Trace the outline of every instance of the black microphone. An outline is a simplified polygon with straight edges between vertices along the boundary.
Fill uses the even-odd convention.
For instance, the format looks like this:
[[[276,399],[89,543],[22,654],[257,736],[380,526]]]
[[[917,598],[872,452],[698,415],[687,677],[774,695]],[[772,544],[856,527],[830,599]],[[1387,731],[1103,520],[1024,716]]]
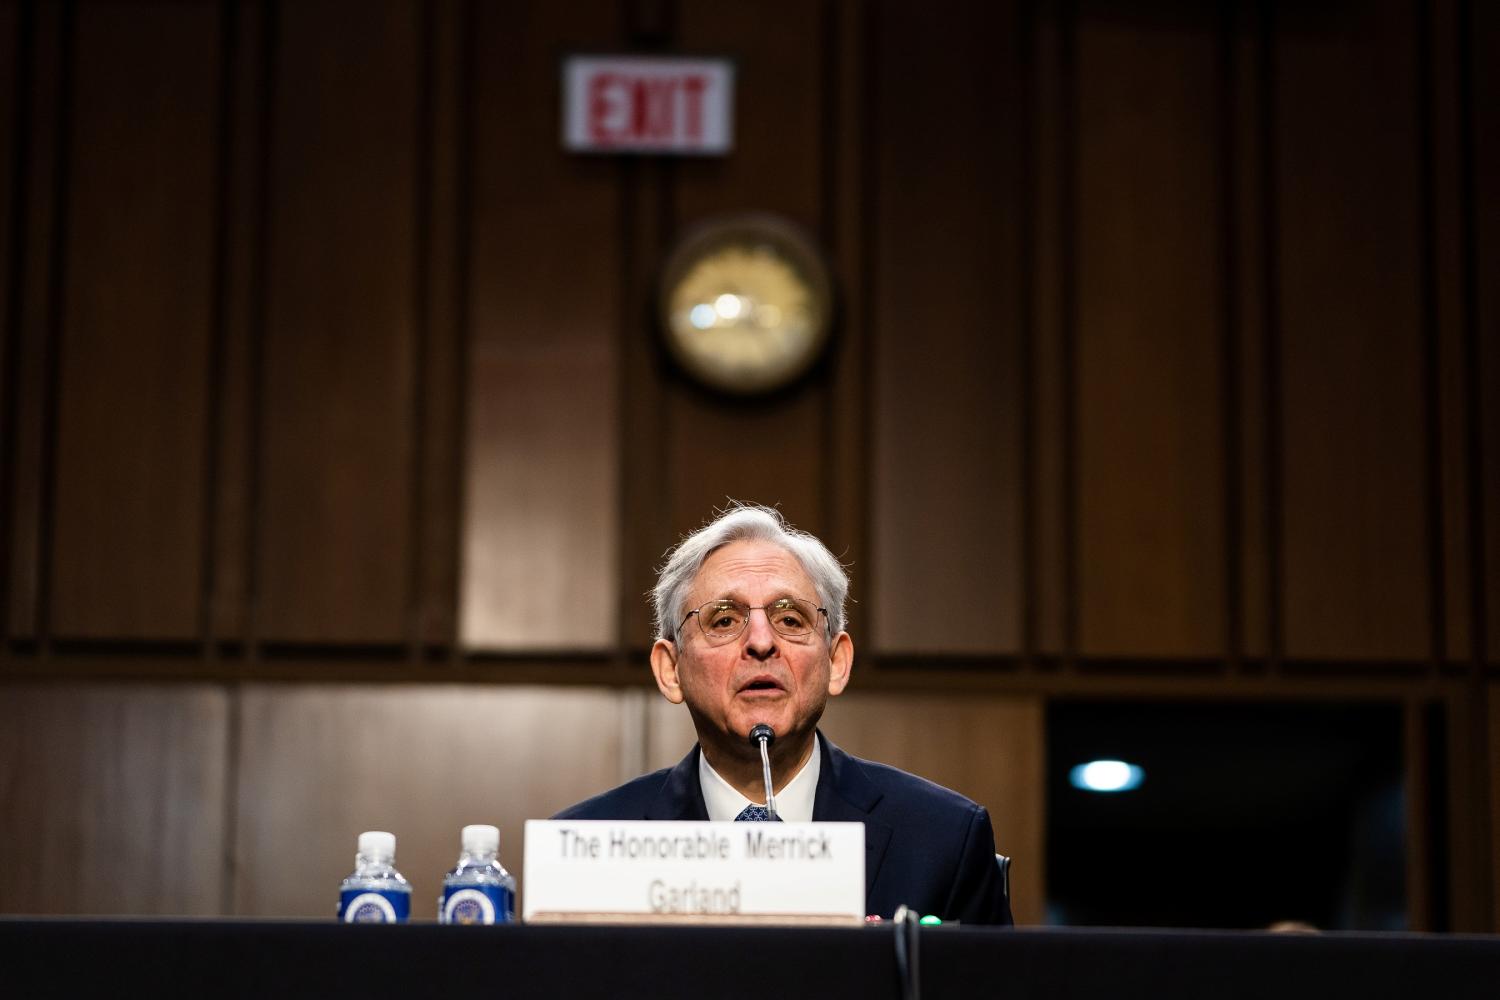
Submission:
[[[774,730],[768,724],[760,723],[751,728],[749,735],[751,745],[759,747],[763,766],[763,775],[766,797],[766,809],[772,818],[778,818],[774,799],[772,775],[768,749],[769,745],[775,738]]]

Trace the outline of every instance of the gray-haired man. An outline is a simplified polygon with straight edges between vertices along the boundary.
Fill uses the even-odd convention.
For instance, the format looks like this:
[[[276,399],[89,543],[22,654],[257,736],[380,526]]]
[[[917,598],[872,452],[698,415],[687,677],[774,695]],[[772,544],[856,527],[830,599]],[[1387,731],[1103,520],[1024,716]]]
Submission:
[[[736,504],[673,549],[654,592],[657,637],[650,656],[659,691],[672,703],[687,705],[700,741],[677,766],[649,774],[559,813],[561,819],[729,820],[764,817],[764,786],[759,753],[747,737],[754,725],[768,724],[777,735],[772,746],[773,785],[781,819],[860,822],[866,827],[866,895],[868,912],[888,917],[903,903],[923,914],[975,923],[1011,923],[1008,900],[995,858],[992,827],[986,810],[956,793],[896,769],[847,756],[816,731],[828,698],[843,693],[855,659],[853,641],[845,629],[846,572],[815,536],[792,529],[775,509]]]

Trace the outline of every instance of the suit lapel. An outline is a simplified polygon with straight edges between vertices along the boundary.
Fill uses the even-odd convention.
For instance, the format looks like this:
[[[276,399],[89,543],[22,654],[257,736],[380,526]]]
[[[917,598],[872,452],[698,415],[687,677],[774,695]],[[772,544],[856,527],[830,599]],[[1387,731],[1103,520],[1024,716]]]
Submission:
[[[892,834],[892,828],[872,819],[869,813],[884,795],[865,775],[859,761],[840,750],[820,732],[819,738],[822,749],[822,757],[813,815],[813,821],[844,822],[857,822],[865,824],[865,866],[867,898],[871,895]]]
[[[708,815],[699,780],[698,765],[699,746],[695,744],[684,759],[669,772],[656,797],[647,806],[644,818],[648,820],[661,820],[708,821]]]

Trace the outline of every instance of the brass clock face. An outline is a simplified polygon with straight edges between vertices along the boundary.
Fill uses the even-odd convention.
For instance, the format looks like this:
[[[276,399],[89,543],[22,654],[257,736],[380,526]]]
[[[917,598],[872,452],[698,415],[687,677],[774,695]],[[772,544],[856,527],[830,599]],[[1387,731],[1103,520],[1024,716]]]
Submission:
[[[790,223],[768,215],[742,215],[708,222],[692,231],[674,250],[663,272],[660,300],[661,318],[669,348],[685,370],[709,387],[744,395],[771,391],[795,380],[810,368],[828,341],[831,309],[831,285],[825,263],[813,244]]]

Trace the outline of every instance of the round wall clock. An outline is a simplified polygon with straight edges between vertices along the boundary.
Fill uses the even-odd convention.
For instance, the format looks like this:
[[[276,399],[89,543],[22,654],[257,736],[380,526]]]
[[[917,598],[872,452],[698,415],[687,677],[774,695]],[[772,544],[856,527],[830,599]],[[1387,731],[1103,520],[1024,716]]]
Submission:
[[[659,303],[664,335],[674,356],[689,374],[711,388],[744,395],[768,392],[793,382],[810,368],[826,346],[830,332],[832,285],[825,261],[813,243],[789,221],[767,214],[747,214],[712,219],[694,228],[679,242],[663,266]]]

